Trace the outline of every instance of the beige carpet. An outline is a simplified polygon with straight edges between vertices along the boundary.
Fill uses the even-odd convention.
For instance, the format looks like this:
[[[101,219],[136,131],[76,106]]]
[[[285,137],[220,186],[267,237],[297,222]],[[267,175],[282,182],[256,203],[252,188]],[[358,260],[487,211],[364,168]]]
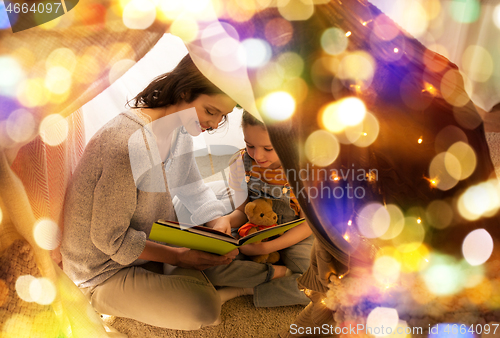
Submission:
[[[278,333],[289,328],[290,325],[303,308],[303,306],[293,306],[273,308],[255,308],[253,304],[251,296],[244,296],[229,301],[222,306],[221,322],[218,326],[209,327],[194,331],[184,331],[164,329],[152,326],[132,320],[123,318],[110,318],[105,321],[114,327],[117,330],[122,333],[127,334],[129,338],[142,338],[146,337],[157,338],[171,337],[184,338],[199,338],[204,337],[217,338],[256,337],[261,338],[278,337]]]

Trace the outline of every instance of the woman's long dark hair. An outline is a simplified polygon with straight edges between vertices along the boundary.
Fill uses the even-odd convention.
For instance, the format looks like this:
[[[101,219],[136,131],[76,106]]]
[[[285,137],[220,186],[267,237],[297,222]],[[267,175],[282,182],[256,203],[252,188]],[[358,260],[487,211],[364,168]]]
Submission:
[[[133,109],[141,107],[148,108],[154,108],[165,107],[176,104],[181,101],[189,103],[195,100],[198,96],[203,94],[208,95],[224,94],[221,90],[212,83],[201,73],[192,60],[188,53],[171,72],[163,74],[156,78],[141,92],[137,96],[131,100]]]

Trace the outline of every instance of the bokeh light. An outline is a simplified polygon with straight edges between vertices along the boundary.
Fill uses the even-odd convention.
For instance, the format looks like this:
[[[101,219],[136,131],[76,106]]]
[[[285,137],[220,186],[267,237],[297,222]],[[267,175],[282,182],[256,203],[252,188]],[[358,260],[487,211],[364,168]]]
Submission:
[[[393,245],[401,252],[406,253],[414,251],[418,249],[422,245],[425,235],[425,231],[423,225],[419,223],[417,218],[413,217],[405,217],[405,225],[403,229],[400,234],[392,239]]]
[[[367,238],[376,238],[382,236],[389,228],[391,222],[389,213],[385,207],[381,204],[377,203],[371,203],[366,205],[360,210],[357,218],[356,223],[361,234]]]
[[[41,305],[47,305],[51,304],[54,300],[57,294],[56,288],[52,282],[48,278],[40,277],[42,278],[37,278],[32,281],[29,286],[29,292],[31,297],[33,301]]]
[[[483,264],[489,259],[493,251],[493,240],[490,234],[484,229],[476,229],[468,234],[464,240],[462,246],[462,252],[465,259],[469,264],[474,266]]]
[[[397,326],[399,321],[399,316],[397,310],[392,308],[382,307],[377,307],[371,311],[366,320],[366,331],[375,336],[378,337],[386,336],[390,327],[390,331],[393,332]],[[381,330],[382,326],[384,329],[382,334]]]
[[[27,302],[32,302],[34,301],[30,294],[30,286],[33,281],[37,279],[33,276],[29,275],[23,275],[19,277],[18,278],[15,283],[15,287],[17,295],[24,301]]]
[[[379,236],[381,239],[388,240],[394,238],[400,234],[404,227],[404,215],[400,208],[393,204],[389,204],[385,207],[389,215],[390,219],[389,227],[385,233]]]
[[[468,76],[472,81],[481,82],[486,82],[492,76],[494,69],[494,62],[492,57],[490,53],[484,47],[476,45],[469,45],[465,50],[462,55],[462,69]]]
[[[256,76],[257,82],[260,87],[269,90],[277,90],[281,88],[285,79],[285,71],[281,65],[276,62],[268,62],[265,66],[258,68]]]
[[[443,229],[449,226],[453,219],[453,210],[450,205],[446,202],[441,200],[435,200],[428,205],[426,209],[426,218],[428,223],[432,226],[438,229]]]
[[[224,22],[216,22],[209,25],[208,27],[204,28],[201,34],[201,42],[203,47],[206,51],[210,53],[212,49],[214,44],[219,40],[221,36],[228,36],[236,40],[239,40],[239,35],[235,28],[231,24]]]
[[[48,90],[52,93],[57,94],[63,94],[69,90],[71,86],[72,82],[72,75],[70,71],[63,67],[58,66],[48,69],[45,79],[45,85]]]
[[[0,94],[13,96],[15,93],[13,91],[16,85],[24,78],[24,74],[18,62],[13,58],[9,56],[0,56],[0,74],[3,74],[0,78]]]
[[[32,323],[32,319],[28,316],[17,313],[13,313],[10,317],[6,319],[2,327],[2,337],[28,338],[34,338],[31,334],[32,328],[33,327]]]
[[[278,0],[277,5],[279,12],[284,18],[290,21],[300,21],[309,19],[313,15],[314,11],[314,5],[312,0],[291,1],[292,0]]]
[[[429,20],[431,20],[435,19],[440,15],[442,8],[441,4],[439,0],[425,0],[420,3],[425,11],[427,16]]]
[[[71,49],[67,48],[58,48],[51,52],[47,58],[45,64],[46,70],[49,70],[54,67],[62,67],[66,68],[69,72],[73,72],[77,64],[77,59],[74,53]]]
[[[46,250],[53,250],[58,247],[61,241],[62,235],[57,223],[49,219],[41,219],[35,223],[33,230],[34,239],[38,246]]]
[[[341,59],[338,69],[338,76],[340,79],[353,81],[354,85],[360,86],[362,90],[367,88],[371,85],[373,77],[375,73],[376,64],[375,61],[371,55],[363,51],[356,51],[345,56]]]
[[[271,120],[278,121],[282,121],[288,119],[293,115],[295,111],[296,105],[294,98],[288,93],[283,91],[279,91],[268,94],[262,101],[261,110],[264,116]]]
[[[273,45],[277,46],[281,46],[285,45],[292,39],[293,35],[293,26],[289,21],[282,18],[275,18],[266,23],[264,33],[267,41],[268,41]]]
[[[45,105],[49,101],[51,94],[49,90],[45,86],[45,79],[41,78],[35,78],[31,79],[27,79],[22,82],[19,85],[17,89],[17,97],[20,103],[24,106],[30,108]]]
[[[431,264],[426,270],[422,272],[422,276],[428,289],[436,295],[443,296],[455,294],[461,290],[463,286],[462,282],[464,281],[463,273],[459,265],[452,259],[446,256],[431,255]]]
[[[227,72],[231,72],[236,70],[244,66],[244,62],[243,64],[242,59],[243,58],[235,57],[235,55],[245,55],[245,51],[240,43],[236,40],[230,37],[221,39],[214,44],[211,51],[210,56],[213,63],[216,67],[223,71]]]
[[[500,188],[498,180],[495,178],[479,184],[471,186],[460,196],[457,202],[457,207],[461,216],[468,220],[473,221],[478,219],[482,216],[492,217],[498,210],[500,206],[500,195],[499,197]]]
[[[436,136],[434,143],[436,153],[446,152],[452,145],[458,142],[468,143],[468,138],[463,130],[453,125],[449,125],[441,130]]]
[[[323,130],[317,130],[309,135],[305,143],[305,147],[304,151],[307,158],[312,164],[322,167],[328,166],[336,160],[339,154],[340,150],[340,145],[338,141],[335,136],[328,132]]]
[[[426,32],[429,25],[429,21],[427,13],[420,1],[408,0],[405,3],[405,8],[403,13],[403,17],[401,20],[402,28],[414,37],[419,38]]]
[[[360,124],[366,116],[366,108],[363,101],[355,97],[348,97],[328,104],[323,110],[321,114],[322,125],[328,130],[335,133],[340,133],[348,126],[354,126]]]
[[[10,23],[9,18],[5,9],[5,5],[3,1],[0,4],[0,30],[6,29],[11,27]],[[18,15],[16,13],[12,12],[11,11],[11,16],[14,20],[14,24],[17,20]]]
[[[271,49],[268,43],[264,40],[251,38],[252,39],[247,39],[242,42],[242,50],[244,57],[241,62],[246,62],[247,67],[252,68],[256,68],[265,65],[270,59],[272,55]],[[241,55],[238,56],[241,57]]]
[[[24,109],[18,109],[11,113],[8,118],[6,122],[6,131],[10,138],[14,141],[18,143],[23,143],[28,140],[30,140],[35,132],[35,121],[31,113]]]
[[[450,7],[450,13],[452,18],[456,21],[460,23],[470,23],[474,22],[479,18],[481,10],[481,6],[478,0],[453,0]]]
[[[496,5],[493,11],[493,21],[497,28],[500,29],[500,4],[499,4],[497,5]]]
[[[327,29],[322,33],[320,42],[322,47],[325,52],[331,55],[337,55],[344,52],[347,48],[348,44],[348,39],[345,32],[338,28],[334,27]]]
[[[58,145],[66,140],[68,133],[69,129],[67,121],[59,114],[51,114],[44,118],[40,124],[39,131],[40,129],[40,135],[43,141],[49,145],[54,146]]]
[[[367,113],[362,124],[363,127],[360,133],[360,136],[353,144],[359,147],[367,147],[371,145],[377,139],[380,129],[378,121],[372,113],[368,112]]]
[[[377,281],[383,285],[390,285],[396,283],[398,280],[400,275],[401,265],[396,259],[390,256],[381,256],[375,260],[372,270],[373,275]]]
[[[95,81],[100,73],[103,66],[98,60],[94,55],[98,55],[99,50],[91,47],[92,48],[88,48],[82,56],[78,58],[77,66],[74,72],[73,77],[76,81],[82,83],[89,84]]]
[[[461,180],[468,178],[474,171],[476,167],[476,162],[477,162],[475,153],[471,146],[461,141],[455,143],[450,147],[446,153],[445,158],[445,165],[448,172],[452,177],[456,179]],[[454,159],[458,160],[458,166],[457,166]]]
[[[234,21],[241,22],[246,22],[250,20],[256,12],[257,9],[256,2],[252,0],[239,0],[235,1],[226,1],[224,6],[228,16]]]
[[[304,67],[304,62],[302,58],[299,54],[292,52],[287,52],[280,54],[276,61],[281,67],[284,71],[284,79],[292,79],[298,77],[302,74]]]
[[[395,24],[390,20],[388,16],[384,15],[380,15],[374,20],[373,27],[373,34],[383,41],[392,41],[395,37],[399,35],[399,30]]]
[[[189,17],[181,16],[177,18],[173,22],[170,27],[170,33],[182,39],[186,43],[193,41],[197,37],[199,30],[198,23],[193,19]]]
[[[137,63],[133,60],[129,59],[123,59],[119,61],[115,63],[114,63],[109,72],[108,79],[109,79],[109,83],[113,83],[129,70],[129,69]]]
[[[303,102],[307,96],[309,90],[307,84],[302,78],[298,77],[297,77],[286,81],[282,86],[282,89],[290,94],[294,98],[296,103],[299,104]]]
[[[182,2],[174,0],[160,0],[158,4],[158,8],[159,18],[164,21],[172,21],[179,17],[184,10]],[[121,6],[123,7],[127,4],[125,3]],[[123,0],[124,2],[129,0]]]
[[[458,179],[455,178],[448,172],[447,167],[459,167],[460,163],[454,155],[443,152],[435,156],[431,162],[429,168],[429,176],[431,180],[435,182],[434,186],[441,190],[445,191],[451,189],[458,183]]]
[[[429,250],[425,244],[421,244],[416,250],[406,252],[402,252],[400,257],[401,267],[401,272],[406,273],[416,272],[421,271],[427,267],[429,263],[429,258],[428,260],[430,254]]]
[[[130,29],[145,29],[152,25],[156,18],[156,6],[152,1],[148,0],[133,0],[128,2],[124,9],[123,14],[123,21],[124,25]]]
[[[485,280],[487,280],[485,277],[485,265],[472,265],[464,259],[460,261],[460,267],[464,274],[465,279],[463,284],[465,288],[474,288],[478,286],[482,286]]]
[[[469,97],[464,89],[463,83],[463,79],[461,75],[457,70],[451,69],[444,75],[441,81],[440,90],[442,95],[446,101],[452,105],[457,107],[461,107],[465,105],[469,101]]]

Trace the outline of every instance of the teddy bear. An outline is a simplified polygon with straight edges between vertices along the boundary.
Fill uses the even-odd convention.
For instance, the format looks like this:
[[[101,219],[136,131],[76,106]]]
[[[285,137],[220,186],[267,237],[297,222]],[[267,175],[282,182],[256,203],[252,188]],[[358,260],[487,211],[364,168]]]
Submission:
[[[238,230],[239,235],[242,237],[246,236],[255,232],[261,230],[275,226],[277,222],[277,214],[272,209],[272,200],[263,198],[261,198],[247,203],[245,207],[245,213],[249,221]],[[252,256],[252,260],[259,263],[268,263],[272,264],[278,261],[280,257],[279,252],[271,252],[273,253],[262,255]]]

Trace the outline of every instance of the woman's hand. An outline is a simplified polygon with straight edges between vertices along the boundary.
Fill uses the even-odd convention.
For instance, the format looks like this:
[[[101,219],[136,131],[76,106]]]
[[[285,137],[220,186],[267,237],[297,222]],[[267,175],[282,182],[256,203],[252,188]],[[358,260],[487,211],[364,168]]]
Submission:
[[[220,231],[232,236],[231,231],[231,225],[230,220],[226,215],[215,220],[215,223],[212,228],[216,230]]]
[[[174,265],[184,268],[192,268],[198,270],[203,270],[211,267],[225,264],[229,264],[236,256],[238,254],[238,250],[236,249],[225,255],[221,256],[216,255],[208,253],[202,251],[194,250],[186,248],[180,248],[177,257],[177,261]]]
[[[268,254],[274,250],[270,250],[269,245],[267,245],[271,242],[261,242],[259,243],[254,243],[245,245],[240,247],[240,252],[248,256],[252,256]]]

